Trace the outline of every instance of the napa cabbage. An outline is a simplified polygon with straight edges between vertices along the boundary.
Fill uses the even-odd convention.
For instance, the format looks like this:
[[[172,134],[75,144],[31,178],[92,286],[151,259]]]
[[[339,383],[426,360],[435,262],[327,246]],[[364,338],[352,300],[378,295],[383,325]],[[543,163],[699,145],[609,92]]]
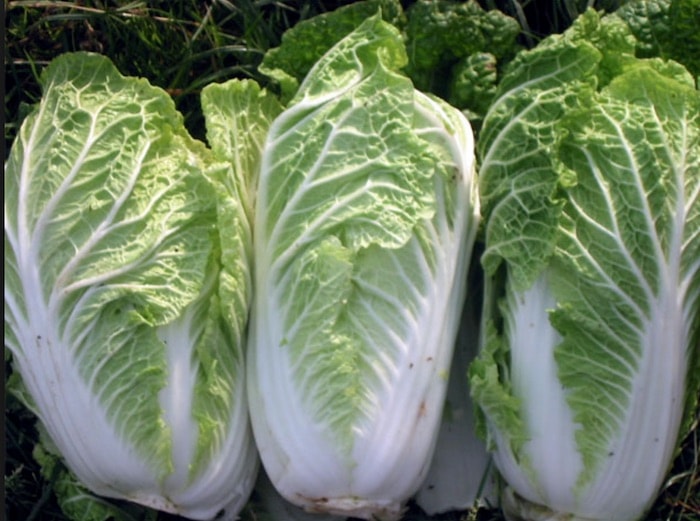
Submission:
[[[496,464],[508,486],[503,496],[504,511],[513,519],[575,519],[623,521],[641,518],[657,495],[678,444],[678,438],[697,401],[700,330],[700,97],[692,75],[675,62],[635,57],[637,43],[622,19],[587,11],[564,34],[551,37],[532,50],[518,55],[505,75],[484,122],[478,145],[485,248],[482,263],[486,272],[481,353],[470,369],[471,391],[482,416],[483,427]]]
[[[399,32],[376,15],[371,17],[326,52],[310,70],[284,111],[272,123],[263,149],[254,219],[255,293],[248,350],[248,385],[251,420],[262,462],[275,489],[289,501],[310,511],[365,518],[398,519],[406,502],[424,480],[438,431],[465,288],[467,266],[479,219],[474,170],[473,138],[468,122],[459,111],[416,90],[408,78],[397,72],[407,61]]]
[[[247,413],[243,348],[251,294],[251,232],[244,186],[233,182],[234,152],[217,154],[189,136],[170,96],[140,79],[122,77],[105,57],[85,53],[60,55],[43,71],[43,98],[23,123],[5,166],[5,344],[11,353],[14,388],[39,419],[48,439],[44,446],[57,453],[80,482],[94,494],[127,500],[195,519],[211,519],[223,510],[229,518],[235,517],[250,496],[259,464]],[[224,143],[224,135],[217,127],[217,112],[209,107],[210,136]],[[217,92],[204,95],[215,105]]]

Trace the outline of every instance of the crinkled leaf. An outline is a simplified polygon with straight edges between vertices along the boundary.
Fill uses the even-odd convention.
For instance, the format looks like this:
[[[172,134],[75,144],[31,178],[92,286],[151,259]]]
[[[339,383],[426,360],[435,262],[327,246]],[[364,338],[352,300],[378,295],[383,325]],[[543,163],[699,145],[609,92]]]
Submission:
[[[658,57],[675,60],[682,64],[697,78],[700,74],[700,19],[700,0],[644,0],[642,1],[628,2],[616,11],[616,15],[626,21],[637,39],[637,52],[640,57]]]
[[[259,68],[261,72],[267,75],[279,84],[283,100],[288,100],[296,91],[299,85],[315,63],[335,44],[360,25],[362,21],[380,11],[384,19],[397,25],[402,25],[403,9],[397,0],[367,0],[355,2],[337,9],[300,22],[283,33],[281,45],[267,52]]]
[[[451,85],[468,89],[470,87],[452,78],[459,72],[452,69],[470,56],[480,53],[490,53],[500,66],[509,61],[518,49],[516,39],[521,30],[517,21],[498,10],[485,10],[476,1],[458,2],[450,0],[418,0],[407,9],[406,42],[409,59],[409,64],[406,71],[418,89],[439,95],[461,109],[469,109],[478,113],[477,107],[470,105],[463,105],[464,97],[460,92],[449,91]]]

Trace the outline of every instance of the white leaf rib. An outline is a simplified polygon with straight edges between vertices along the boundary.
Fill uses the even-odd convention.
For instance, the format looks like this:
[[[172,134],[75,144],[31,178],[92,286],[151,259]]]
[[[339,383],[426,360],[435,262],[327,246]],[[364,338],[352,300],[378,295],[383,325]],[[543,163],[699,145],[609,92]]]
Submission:
[[[40,103],[29,138],[24,146],[18,185],[18,214],[17,218],[18,236],[10,235],[14,240],[12,244],[18,260],[18,268],[22,265],[21,258],[29,262],[34,260],[32,253],[35,243],[31,241],[32,233],[29,226],[28,218],[30,214],[27,204],[30,200],[30,182],[32,178],[31,168],[36,150],[40,148],[35,143],[47,110],[48,103]],[[46,86],[46,92],[51,92],[52,84]],[[6,219],[6,223],[11,222]]]
[[[504,210],[508,210],[507,205],[510,205],[513,200],[517,201],[519,206],[524,210],[527,210],[528,205],[523,204],[518,196],[521,193],[529,193],[535,188],[542,186],[546,186],[546,183],[529,184],[518,189],[514,189],[514,180],[511,180],[511,187],[506,195],[498,200],[496,204],[491,211],[491,216],[501,214]],[[491,218],[486,221],[486,233],[487,237],[492,235],[493,226],[497,226],[496,219]],[[496,244],[497,247],[504,245],[508,246],[513,244],[517,244],[521,242],[523,238],[519,236],[509,241],[502,241]],[[551,242],[540,237],[527,237],[527,240],[533,242],[541,242],[544,244]],[[526,169],[517,178],[524,176],[536,171],[541,170],[541,168]],[[499,249],[490,245],[488,250]]]
[[[67,175],[62,180],[60,184],[45,205],[43,210],[37,219],[35,229],[45,230],[57,207],[61,202],[65,194],[75,186],[75,180],[87,158],[95,143],[113,127],[117,123],[114,122],[106,127],[101,132],[97,132],[96,128],[102,107],[93,113],[89,113],[91,120],[88,136],[85,142]],[[43,241],[43,234],[34,233],[32,236],[32,250],[38,252]],[[31,165],[26,160],[24,164]],[[29,179],[29,175],[23,177]]]
[[[374,329],[381,329],[391,341],[390,345],[392,352],[397,353],[405,354],[406,352],[404,339],[407,338],[388,326],[380,320],[381,314],[375,311],[374,307],[363,301],[361,304],[365,310],[370,311],[361,321],[355,313],[349,315],[348,319],[352,324],[354,330],[363,332],[361,336],[367,340],[367,345],[372,345],[376,342],[376,338],[368,327],[368,323],[371,321],[380,328],[371,328]],[[398,370],[396,362],[396,358],[391,358],[387,355],[390,349],[375,349],[370,352],[374,355],[380,355],[383,361],[385,367],[391,367],[394,372]],[[363,351],[362,355],[364,360],[367,361],[367,353]],[[409,325],[408,329],[416,330]]]
[[[306,195],[309,190],[313,188],[316,176],[323,165],[329,151],[334,144],[339,130],[350,115],[347,112],[338,122],[333,124],[330,134],[324,143],[322,150],[318,155],[313,164],[305,173],[301,184],[295,191],[291,198],[289,198],[280,214],[276,219],[278,223],[280,222],[284,223],[290,218],[289,213],[297,207],[301,198]],[[281,226],[275,226],[271,235],[268,239],[268,243],[273,244],[277,244],[280,240],[279,236]],[[281,163],[281,165],[276,164],[271,166],[269,172],[274,172],[278,168],[283,168],[285,164]],[[277,196],[282,198],[282,192],[278,191]],[[272,200],[271,207],[274,207],[276,201]],[[280,158],[280,162],[283,162],[287,158]],[[265,179],[269,184],[269,176]]]
[[[361,352],[360,355],[365,365],[373,370],[373,375],[381,385],[382,391],[387,392],[391,390],[394,382],[400,373],[400,364],[396,362],[399,357],[395,354],[400,353],[402,356],[406,354],[405,344],[402,341],[400,336],[393,329],[386,329],[387,336],[391,339],[391,345],[380,349],[372,350],[371,354],[381,362],[378,367],[374,360],[369,358],[369,352],[365,351]],[[371,342],[375,340],[367,327],[367,323],[359,319],[354,315],[350,315],[349,320],[356,331],[361,332],[361,336]],[[373,404],[376,408],[377,404],[375,400]],[[390,351],[395,356],[390,356]]]
[[[568,352],[567,356],[575,360],[579,360],[582,366],[599,368],[600,372],[587,372],[587,379],[596,380],[601,384],[601,388],[606,390],[605,394],[610,396],[608,389],[616,389],[622,395],[629,397],[631,393],[632,383],[634,380],[635,372],[631,376],[612,369],[609,364],[595,360],[583,354],[578,354],[574,352]],[[598,342],[590,338],[589,342],[600,347],[608,355],[612,355],[614,350],[610,349]],[[619,417],[623,417],[627,405],[614,400],[619,406]],[[630,385],[623,385],[618,382],[624,381],[630,383]],[[614,376],[619,377],[619,381],[613,379]]]
[[[332,221],[332,216],[340,209],[349,207],[351,203],[364,195],[360,189],[345,195],[341,198],[336,198],[335,202],[315,218],[309,224],[290,246],[271,263],[269,271],[278,271],[282,270],[284,266],[288,264],[303,246],[311,242],[318,234],[319,230]],[[273,230],[272,238],[285,227],[279,224]],[[275,245],[276,243],[269,238],[266,244]],[[282,223],[282,219],[277,222]]]
[[[560,75],[562,71],[566,71],[579,65],[581,60],[577,60],[569,62],[563,65],[560,61],[560,57],[558,55],[556,61],[557,67],[552,68],[550,73],[538,76],[523,82],[519,82],[517,86],[505,92],[497,99],[493,101],[485,118],[486,119],[491,113],[497,111],[504,99],[507,100],[532,87],[549,79]],[[489,150],[494,150],[499,147],[492,145]],[[551,88],[543,92],[550,92],[555,89]],[[536,101],[533,105],[539,104]],[[535,100],[538,100],[536,95]]]
[[[11,331],[17,331],[27,328],[27,321],[21,309],[18,301],[14,294],[8,290],[6,285],[5,292],[5,315],[4,319],[6,323]],[[5,338],[5,342],[8,343],[8,337],[6,333]],[[14,348],[11,352],[18,352]]]
[[[491,160],[489,164],[490,168],[497,168],[510,169],[518,166],[520,162],[531,157],[536,157],[542,154],[541,149],[533,148],[533,149],[522,154],[513,156],[508,158]],[[530,169],[517,169],[524,176],[528,171],[537,170],[532,168]]]
[[[606,270],[601,267],[596,258],[591,255],[575,234],[565,232],[570,239],[576,244],[581,255],[583,257],[588,261],[589,266],[595,270],[599,274],[601,279],[606,283],[606,287],[610,289],[627,304],[630,308],[634,309],[636,314],[642,318],[648,314],[638,305],[639,304],[618,286],[608,274]]]
[[[634,374],[637,369],[630,364],[630,359],[638,361],[639,356],[620,335],[617,331],[610,328],[609,321],[601,318],[595,322],[603,328],[605,335],[613,340],[615,344],[621,348],[613,350],[607,349],[606,352],[621,364],[628,370],[628,374]],[[642,336],[642,331],[639,326],[630,322],[628,317],[618,313],[616,315],[616,322],[624,322],[629,330],[638,337]],[[588,316],[599,316],[598,309],[595,304],[586,299],[581,303],[585,305],[584,310],[588,312]],[[620,354],[621,351],[627,352],[628,357],[625,357]]]
[[[398,299],[396,295],[389,294],[382,289],[368,283],[364,280],[357,278],[354,281],[358,288],[370,295],[378,298],[393,309],[389,314],[393,316],[401,316],[407,323],[416,324],[416,318],[411,312],[410,308],[403,302]],[[416,292],[414,294],[415,300],[423,304],[426,298],[425,296]],[[364,307],[369,307],[365,298],[360,301]],[[408,280],[407,283],[414,287]]]
[[[418,262],[420,269],[421,277],[420,282],[416,280],[415,276],[410,276],[406,271],[405,267],[401,263],[396,255],[390,255],[393,268],[402,278],[410,282],[408,286],[415,302],[419,303],[422,308],[425,304],[425,300],[428,297],[418,289],[420,288],[429,288],[434,278],[434,274],[422,249],[417,239],[415,237],[411,243],[411,247],[416,253],[415,258]],[[440,241],[436,239],[435,245],[441,245]]]
[[[128,395],[132,390],[133,384],[133,379],[127,376],[132,370],[132,366],[125,364],[110,372],[106,380],[102,382],[98,391],[94,395],[97,401],[104,410],[115,417],[120,417],[114,408],[114,403],[122,402],[120,395],[126,390]],[[112,356],[116,355],[118,350],[125,348],[120,342],[118,349],[108,357],[103,357],[90,378],[88,388],[93,391],[97,390],[95,378],[99,376],[102,368],[110,361]],[[118,390],[110,389],[110,385],[115,381],[123,380],[123,382],[118,388]],[[104,394],[109,390],[110,394]]]
[[[652,218],[653,213],[650,208],[647,195],[644,190],[644,184],[640,174],[641,169],[634,152],[634,146],[626,138],[623,127],[619,123],[611,114],[607,112],[604,105],[600,105],[600,110],[602,114],[612,126],[618,141],[623,144],[623,149],[627,157],[630,166],[629,170],[633,176],[635,181],[634,185],[637,189],[638,198],[643,206],[643,211],[649,236],[654,238],[653,243],[655,250],[654,252],[659,265],[662,265],[665,258],[660,238],[658,234]],[[595,169],[596,177],[599,177],[599,171]],[[650,290],[650,299],[654,293]],[[609,199],[606,192],[606,201]]]
[[[508,139],[512,130],[517,126],[527,122],[526,116],[532,111],[538,108],[540,104],[539,95],[534,97],[531,103],[527,105],[517,114],[513,115],[501,129],[490,146],[483,160],[481,168],[483,172],[487,171],[491,166],[493,160],[491,156],[498,155],[497,152],[502,154],[502,147],[507,148],[507,143],[503,144],[502,142]],[[515,94],[524,88],[524,84],[519,87],[508,92],[500,99],[493,102],[488,114],[484,117],[485,121],[493,111],[497,110],[502,98],[507,99]],[[514,162],[518,159],[514,157]]]
[[[178,230],[173,229],[163,231],[158,237],[152,241],[148,249],[140,254],[140,257],[110,270],[103,271],[98,274],[91,277],[84,277],[69,284],[63,286],[59,286],[55,296],[56,300],[55,304],[60,304],[60,299],[73,292],[93,286],[107,283],[109,280],[128,273],[136,268],[136,267],[149,264],[152,260],[165,257],[158,255],[159,251],[159,245],[178,232]],[[99,241],[106,235],[113,232],[115,230],[105,230],[95,242]],[[75,266],[71,266],[70,269],[65,269],[62,273],[67,279],[72,270]],[[86,250],[79,260],[91,252]],[[115,229],[121,228],[118,225]],[[73,257],[74,260],[79,257]]]
[[[615,210],[615,206],[610,195],[610,190],[606,187],[604,177],[599,166],[588,150],[582,150],[589,164],[589,169],[593,174],[595,179],[604,198],[610,221],[614,226],[612,233],[613,238],[620,238],[622,234],[618,225],[617,213]],[[654,297],[654,292],[635,260],[633,259],[624,243],[619,240],[615,240],[620,246],[619,251],[632,272],[640,282],[640,285],[644,290],[649,303]],[[651,209],[648,205],[646,197],[642,190],[638,192],[639,198],[645,203],[644,212],[646,219],[647,227],[650,236],[655,237],[654,243],[656,247],[657,260],[660,266],[663,262],[663,256],[658,236],[650,217],[651,213]],[[638,168],[633,157],[630,157],[631,168],[626,168],[627,171],[631,171],[635,177],[636,182],[635,186],[640,187],[641,181],[635,169]],[[579,209],[579,214],[585,217],[589,223],[594,223],[596,220],[588,216],[584,211]],[[627,149],[628,156],[630,154],[629,149]]]
[[[700,204],[700,181],[694,188],[685,202],[683,209],[683,215],[689,215],[692,207],[696,207],[696,205]],[[693,235],[695,236],[700,235],[700,227],[694,231]],[[683,188],[683,194],[684,192],[684,186]]]
[[[144,148],[139,155],[137,162],[129,177],[127,185],[116,200],[105,218],[93,232],[88,240],[80,247],[76,253],[61,271],[56,278],[56,282],[55,286],[64,290],[70,287],[64,282],[70,279],[70,276],[79,264],[102,238],[110,233],[114,227],[116,229],[130,224],[125,221],[121,221],[115,225],[114,222],[118,213],[124,205],[133,191],[141,172],[144,160],[150,148],[150,142]],[[81,281],[77,283],[81,288],[86,284]],[[79,162],[75,165],[74,170],[79,171]],[[148,207],[151,208],[155,201],[149,201]],[[53,197],[57,202],[60,198]]]
[[[30,230],[29,220],[30,214],[28,203],[31,199],[30,188],[32,177],[31,167],[33,163],[33,156],[37,148],[36,143],[48,104],[40,103],[29,137],[24,145],[22,161],[18,181],[18,186],[17,234],[15,235],[12,228],[7,225],[11,222],[7,215],[7,208],[5,204],[5,228],[6,236],[15,254],[18,278],[22,281],[24,295],[28,297],[24,304],[24,312],[20,312],[18,300],[12,298],[17,317],[22,317],[21,322],[25,325],[32,319],[25,314],[29,313],[40,320],[46,321],[45,312],[46,304],[43,300],[43,293],[38,271],[35,267],[38,266],[38,254],[37,245],[43,243],[43,234],[39,233],[33,234],[37,230]],[[5,292],[6,303],[8,300],[8,291],[6,287]],[[52,88],[49,84],[47,91]],[[35,234],[40,240],[36,240]]]

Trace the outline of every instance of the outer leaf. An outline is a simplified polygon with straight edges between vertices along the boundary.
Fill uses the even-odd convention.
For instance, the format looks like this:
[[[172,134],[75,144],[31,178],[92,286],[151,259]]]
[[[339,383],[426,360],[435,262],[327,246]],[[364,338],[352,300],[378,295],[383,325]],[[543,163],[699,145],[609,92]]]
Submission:
[[[195,518],[209,518],[228,505],[235,513],[246,499],[254,480],[256,461],[246,415],[241,345],[249,298],[249,282],[235,271],[236,262],[247,267],[246,247],[238,251],[238,261],[232,261],[229,246],[223,254],[217,230],[218,197],[227,200],[237,194],[217,193],[204,175],[224,176],[223,165],[215,166],[205,146],[189,138],[168,94],[139,79],[122,77],[104,57],[81,53],[61,56],[43,74],[44,96],[36,109],[24,122],[5,169],[5,339],[35,410],[71,470],[95,493],[126,499]],[[245,222],[221,221],[220,234],[227,238],[246,237]]]
[[[516,40],[522,29],[518,22],[497,9],[485,10],[475,1],[461,2],[450,0],[416,0],[407,10],[406,39],[407,51],[410,57],[406,72],[418,89],[436,94],[462,110],[468,110],[473,117],[483,118],[485,109],[492,100],[498,69],[508,62],[519,49]],[[484,66],[484,53],[489,53],[488,66]]]
[[[468,123],[459,112],[416,92],[408,79],[392,71],[406,63],[398,31],[373,16],[325,55],[304,80],[291,106],[272,124],[263,158],[255,226],[256,292],[249,362],[249,390],[254,429],[264,464],[276,488],[289,500],[310,509],[355,516],[396,518],[404,501],[416,490],[423,478],[437,432],[466,273],[466,262],[474,238],[477,210],[474,201],[472,140]]]
[[[350,33],[368,17],[381,12],[383,19],[397,26],[402,25],[403,11],[399,0],[363,0],[348,4],[328,13],[324,13],[309,19],[300,21],[283,34],[281,45],[268,51],[259,67],[261,71],[279,84],[283,100],[287,101],[293,97],[304,78],[319,59],[339,41]]]
[[[54,454],[45,448],[48,443],[38,443],[33,450],[33,457],[41,466],[41,473],[46,482],[51,484],[53,492],[62,511],[66,518],[75,521],[136,521],[144,518],[143,513],[143,508],[133,503],[124,502],[120,504],[94,495],[67,470],[59,456]]]
[[[700,33],[696,30],[700,23],[700,0],[644,0],[643,1],[627,2],[615,13],[626,21],[637,39],[637,52],[640,57],[661,57],[665,59],[673,59],[683,64],[697,78],[700,74]]]
[[[499,91],[486,117],[478,144],[481,167],[480,195],[485,214],[489,215],[485,228],[487,247],[482,260],[487,273],[493,275],[502,259],[509,263],[510,275],[519,289],[524,289],[532,283],[553,250],[560,208],[556,193],[558,184],[567,182],[555,173],[552,164],[552,154],[556,139],[554,127],[566,112],[578,106],[589,107],[592,90],[618,68],[626,55],[633,52],[634,44],[620,21],[599,23],[596,15],[592,11],[584,15],[571,30],[563,35],[551,37],[532,51],[520,54],[513,62],[499,85]]]
[[[253,500],[249,503],[249,507],[254,514],[253,519],[264,521],[346,521],[347,517],[308,512],[284,499],[276,489],[264,471],[261,471],[256,484]]]
[[[682,75],[663,76],[650,67],[640,66],[619,77],[602,93],[594,110],[570,120],[571,134],[562,142],[561,157],[577,174],[578,184],[569,191],[563,222],[564,237],[560,243],[552,290],[563,307],[552,320],[565,339],[555,354],[561,380],[569,391],[567,398],[576,422],[589,427],[575,434],[584,464],[580,485],[591,483],[592,495],[605,497],[611,506],[627,497],[629,511],[618,515],[631,518],[645,504],[637,498],[653,498],[660,485],[675,447],[685,399],[687,370],[698,346],[691,343],[700,323],[700,97],[689,80],[686,88],[674,81]],[[616,496],[593,476],[613,472],[623,466],[634,477],[618,488]],[[585,276],[573,278],[570,274],[574,268]]]
[[[237,193],[245,206],[246,216],[252,223],[262,149],[271,121],[281,112],[282,108],[277,98],[251,80],[232,80],[223,84],[212,84],[204,88],[202,94],[202,104],[207,124],[207,138],[217,159],[231,163],[235,175],[228,180],[228,192]]]

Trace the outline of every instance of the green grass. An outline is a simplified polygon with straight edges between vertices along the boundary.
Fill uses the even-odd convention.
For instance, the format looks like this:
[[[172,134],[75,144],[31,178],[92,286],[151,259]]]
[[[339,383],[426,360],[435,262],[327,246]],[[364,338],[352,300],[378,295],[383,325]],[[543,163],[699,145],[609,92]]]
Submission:
[[[89,2],[33,1],[14,1],[6,4],[6,110],[8,125],[5,130],[5,141],[9,144],[25,111],[23,106],[39,100],[38,73],[51,59],[61,53],[79,50],[98,52],[109,56],[123,74],[144,77],[168,91],[185,117],[187,125],[196,137],[203,137],[203,126],[199,106],[199,92],[205,84],[237,77],[260,78],[255,69],[267,49],[278,44],[284,30],[300,20],[336,6],[337,2],[314,2],[314,8],[295,2],[240,0],[211,2],[187,1],[115,2],[97,0]]]
[[[253,78],[264,83],[256,68],[266,50],[277,45],[283,32],[297,22],[349,2],[327,1],[222,0],[209,2],[194,0],[173,1],[127,2],[93,0],[76,2],[58,1],[6,1],[5,66],[5,144],[7,153],[23,117],[41,95],[38,79],[42,68],[58,54],[78,50],[95,51],[109,56],[124,74],[144,77],[168,91],[185,117],[186,124],[194,137],[204,138],[203,122],[199,106],[199,92],[204,85],[233,78]],[[6,456],[4,481],[6,517],[8,521],[66,521],[55,499],[56,474],[43,476],[32,455],[37,436],[34,417],[13,397],[7,395],[5,421]],[[682,444],[666,483],[648,516],[648,521],[700,521],[700,467],[698,461],[700,437],[697,418]],[[532,42],[553,28],[560,31],[588,2],[566,0],[553,4],[554,8],[543,11],[541,1],[485,0],[482,4],[500,8],[519,19],[528,32],[526,39]],[[502,521],[499,511],[483,509],[451,513],[434,518],[443,521]],[[173,520],[178,518],[166,514],[140,511],[133,520]],[[257,520],[254,504],[244,514],[244,519]],[[408,513],[408,519],[418,518],[415,509]],[[5,371],[10,374],[11,367],[6,362]]]

